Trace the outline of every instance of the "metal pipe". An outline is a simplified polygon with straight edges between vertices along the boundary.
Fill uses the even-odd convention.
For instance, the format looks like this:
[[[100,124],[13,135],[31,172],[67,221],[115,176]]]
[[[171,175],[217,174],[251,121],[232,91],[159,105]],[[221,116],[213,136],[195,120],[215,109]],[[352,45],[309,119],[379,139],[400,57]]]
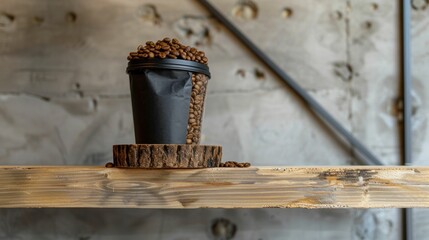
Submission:
[[[411,116],[412,112],[411,91],[412,86],[411,71],[411,37],[410,33],[411,23],[410,21],[411,17],[411,0],[402,0],[401,9],[401,24],[402,44],[401,48],[402,62],[402,97],[403,109],[402,116],[403,114],[402,139],[402,159],[403,165],[412,165],[412,120]],[[403,209],[403,238],[406,240],[413,240],[413,224],[412,217],[413,219],[412,209]]]
[[[219,21],[239,39],[246,47],[291,88],[295,91],[298,95],[310,108],[314,110],[319,117],[326,123],[334,129],[344,138],[348,141],[351,146],[358,150],[359,153],[363,155],[360,159],[364,165],[383,165],[379,159],[357,139],[350,133],[333,117],[310,95],[296,82],[276,64],[249,39],[213,6],[207,0],[198,0],[202,5]]]
[[[411,92],[412,88],[411,69],[411,55],[410,18],[410,0],[403,0],[402,13],[402,63],[403,67],[402,72],[402,78],[403,82],[402,86],[403,116],[403,135],[404,139],[403,144],[404,151],[403,152],[403,161],[404,165],[408,165],[412,164],[412,128],[411,130],[412,122],[411,116],[412,112],[412,105]]]

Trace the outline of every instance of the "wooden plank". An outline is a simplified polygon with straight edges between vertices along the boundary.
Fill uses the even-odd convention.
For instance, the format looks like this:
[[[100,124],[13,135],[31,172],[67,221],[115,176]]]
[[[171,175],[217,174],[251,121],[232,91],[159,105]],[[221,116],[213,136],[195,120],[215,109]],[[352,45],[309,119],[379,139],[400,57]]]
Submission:
[[[0,207],[5,208],[28,207],[78,207],[101,208],[378,208],[429,207],[429,167],[286,167],[255,167],[243,169],[226,168],[150,170],[140,169],[124,169],[97,167],[55,167],[3,166],[0,170]]]

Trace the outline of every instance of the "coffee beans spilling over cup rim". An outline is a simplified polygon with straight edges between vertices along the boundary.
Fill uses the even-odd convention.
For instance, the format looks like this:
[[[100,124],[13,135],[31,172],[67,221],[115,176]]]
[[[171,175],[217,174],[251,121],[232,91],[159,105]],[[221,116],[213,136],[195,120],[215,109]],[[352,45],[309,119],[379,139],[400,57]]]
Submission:
[[[146,42],[145,46],[139,45],[136,52],[130,52],[127,58],[129,60],[147,59],[156,58],[164,59],[165,58],[178,59],[182,59],[186,60],[193,61],[203,64],[208,64],[208,59],[203,51],[199,51],[195,48],[181,44],[176,38],[171,39],[167,37],[162,40],[158,40],[157,42],[150,41]]]
[[[251,164],[247,162],[241,163],[234,161],[226,161],[228,162],[220,163],[219,167],[224,167],[241,168],[246,168],[251,166]]]

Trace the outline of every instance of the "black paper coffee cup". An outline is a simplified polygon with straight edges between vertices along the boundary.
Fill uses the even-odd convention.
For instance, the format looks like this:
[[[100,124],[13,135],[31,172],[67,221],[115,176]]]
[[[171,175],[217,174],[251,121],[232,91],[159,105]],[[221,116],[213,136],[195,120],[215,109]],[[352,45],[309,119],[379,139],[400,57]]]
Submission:
[[[178,59],[145,59],[143,60],[132,60],[128,63],[127,72],[129,75],[133,115],[135,138],[137,144],[185,144],[188,131],[188,124],[190,107],[192,90],[192,75],[196,73],[205,75],[210,78],[209,66],[195,62]]]

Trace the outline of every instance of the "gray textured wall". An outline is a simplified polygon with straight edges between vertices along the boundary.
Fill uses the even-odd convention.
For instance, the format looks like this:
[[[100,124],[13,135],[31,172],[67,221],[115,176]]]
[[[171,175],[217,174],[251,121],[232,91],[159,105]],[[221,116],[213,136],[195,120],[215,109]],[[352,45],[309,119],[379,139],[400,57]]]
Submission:
[[[203,143],[224,145],[224,160],[250,161],[253,165],[346,165],[356,163],[352,151],[339,142],[305,107],[296,96],[255,59],[220,25],[215,21],[194,1],[106,0],[102,1],[2,0],[0,6],[0,164],[17,165],[102,165],[111,160],[111,144],[134,142],[128,80],[125,70],[127,53],[143,42],[170,36],[205,50],[209,58],[212,75],[204,120]],[[301,84],[347,128],[366,144],[387,164],[399,164],[399,117],[398,1],[380,0],[287,0],[255,1],[254,5],[236,1],[212,0],[215,5]],[[0,211],[0,239],[213,239],[210,229],[213,220],[220,217],[227,218],[239,228],[235,239],[400,239],[400,219],[398,210],[299,210],[275,209],[253,210],[180,210],[52,209],[14,209]],[[427,127],[428,105],[427,84],[429,55],[429,4],[425,1],[413,0],[413,62],[414,98],[413,124],[415,164],[427,164],[429,155],[429,132]],[[428,211],[418,210],[415,215],[416,239],[424,239],[428,230]]]

